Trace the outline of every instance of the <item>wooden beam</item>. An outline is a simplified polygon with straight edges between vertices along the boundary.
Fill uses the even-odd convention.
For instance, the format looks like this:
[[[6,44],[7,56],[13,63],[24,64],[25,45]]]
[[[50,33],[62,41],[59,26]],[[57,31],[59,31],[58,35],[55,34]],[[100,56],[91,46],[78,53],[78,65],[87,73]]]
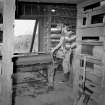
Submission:
[[[4,0],[3,3],[4,1],[3,8],[3,42],[2,57],[2,79],[3,77],[2,86],[2,105],[12,105],[12,81],[11,76],[13,72],[13,64],[11,59],[13,55],[13,48],[14,32],[14,27],[15,11],[15,0]]]
[[[33,47],[34,43],[37,30],[38,22],[38,20],[36,20],[33,33],[32,42],[31,43],[30,52],[32,52]]]

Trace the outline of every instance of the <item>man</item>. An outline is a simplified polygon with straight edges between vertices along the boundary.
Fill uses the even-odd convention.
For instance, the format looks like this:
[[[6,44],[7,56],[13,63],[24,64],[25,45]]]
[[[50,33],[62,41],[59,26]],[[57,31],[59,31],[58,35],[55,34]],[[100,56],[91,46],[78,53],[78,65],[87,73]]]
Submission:
[[[73,52],[73,47],[74,49],[76,47],[76,43],[74,43],[76,39],[76,36],[74,36],[72,31],[70,31],[68,26],[63,26],[62,29],[62,33],[59,44],[54,48],[52,49],[51,54],[57,58],[58,59],[62,59],[62,65],[64,73],[64,78],[63,82],[65,82],[69,80],[70,70],[71,72],[72,59],[71,59]],[[51,74],[50,77],[52,80]]]

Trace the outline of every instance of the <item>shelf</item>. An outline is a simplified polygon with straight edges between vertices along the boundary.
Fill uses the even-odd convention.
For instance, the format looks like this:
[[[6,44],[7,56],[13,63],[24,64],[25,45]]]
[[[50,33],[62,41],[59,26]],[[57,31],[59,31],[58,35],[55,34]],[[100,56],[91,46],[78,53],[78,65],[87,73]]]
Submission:
[[[55,38],[55,39],[59,38],[60,40],[61,34],[51,34],[50,38]]]
[[[102,41],[94,41],[88,40],[86,41],[81,41],[80,44],[90,45],[97,46],[103,46],[104,45]]]
[[[78,29],[82,29],[91,28],[100,27],[104,27],[105,25],[105,23],[99,23],[95,24],[85,25],[83,27],[83,25],[76,28]]]
[[[59,40],[53,40],[55,39],[51,40],[51,42],[56,42],[54,43],[61,41]]]

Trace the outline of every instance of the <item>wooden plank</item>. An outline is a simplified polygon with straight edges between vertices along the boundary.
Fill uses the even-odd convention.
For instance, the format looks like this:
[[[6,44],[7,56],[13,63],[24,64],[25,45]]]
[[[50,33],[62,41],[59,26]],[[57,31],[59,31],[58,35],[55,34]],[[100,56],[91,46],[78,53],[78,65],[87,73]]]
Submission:
[[[86,40],[88,41],[81,41],[80,43],[83,45],[88,45],[99,46],[103,46],[103,42],[101,41],[92,41]]]
[[[102,60],[95,58],[97,57],[86,55],[88,54],[80,54],[77,56],[81,59],[84,59],[84,56],[86,56],[86,61],[89,62],[93,63],[94,64],[101,65],[102,66],[103,65]]]
[[[89,89],[94,93],[100,93],[102,89],[101,90],[101,86],[97,85],[94,84],[88,81],[85,82],[85,87]]]
[[[91,25],[87,27],[81,28],[80,26],[80,30],[76,30],[78,31],[78,36],[82,36],[80,35],[85,36],[102,36],[104,31],[104,25],[102,24],[95,24]],[[81,24],[82,24],[82,23],[81,22]]]
[[[2,62],[2,75],[3,79],[2,90],[2,98],[3,96],[2,100],[3,99],[1,103],[3,103],[3,105],[12,105],[12,81],[11,76],[13,72],[13,64],[11,60],[13,55],[14,41],[13,43],[14,39],[14,27],[15,11],[15,0],[3,0],[3,5],[4,3],[3,8],[3,46],[2,53],[3,55],[2,59],[3,57]]]
[[[101,14],[105,13],[105,5],[101,6],[98,7],[93,9],[92,14],[93,15]]]
[[[86,68],[86,72],[88,73],[88,72],[97,77],[98,78],[102,77],[103,75],[102,67],[101,69],[96,69],[92,68],[94,69],[90,68]],[[80,67],[80,75],[84,74],[83,73],[83,67]]]
[[[39,62],[39,64],[44,63],[48,63],[52,62],[52,59],[50,54],[37,54],[33,55],[29,55],[25,56],[27,55],[23,56],[19,56],[21,57],[17,56],[16,58],[16,55],[13,59],[13,63],[14,61],[16,65],[28,65],[32,64],[30,65],[34,64],[38,64]]]
[[[32,65],[28,67],[29,66],[15,66],[14,69],[14,73],[23,72],[38,72],[38,71],[47,69],[50,64],[45,64],[47,65],[42,65],[36,66],[38,65],[32,66]]]
[[[103,0],[87,0],[83,2],[78,4],[78,8],[82,8],[89,5],[93,4],[97,2],[101,2]]]
[[[86,72],[86,80],[90,81],[91,82],[100,86],[103,84],[101,84],[102,82],[102,77],[98,77],[92,74],[93,73]]]

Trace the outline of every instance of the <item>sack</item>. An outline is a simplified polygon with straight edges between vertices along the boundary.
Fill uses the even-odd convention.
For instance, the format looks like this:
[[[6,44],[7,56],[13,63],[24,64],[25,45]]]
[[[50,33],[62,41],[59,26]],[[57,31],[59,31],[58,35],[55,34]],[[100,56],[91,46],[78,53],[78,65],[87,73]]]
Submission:
[[[59,49],[56,53],[56,58],[58,58],[63,59],[65,55],[62,49]]]

